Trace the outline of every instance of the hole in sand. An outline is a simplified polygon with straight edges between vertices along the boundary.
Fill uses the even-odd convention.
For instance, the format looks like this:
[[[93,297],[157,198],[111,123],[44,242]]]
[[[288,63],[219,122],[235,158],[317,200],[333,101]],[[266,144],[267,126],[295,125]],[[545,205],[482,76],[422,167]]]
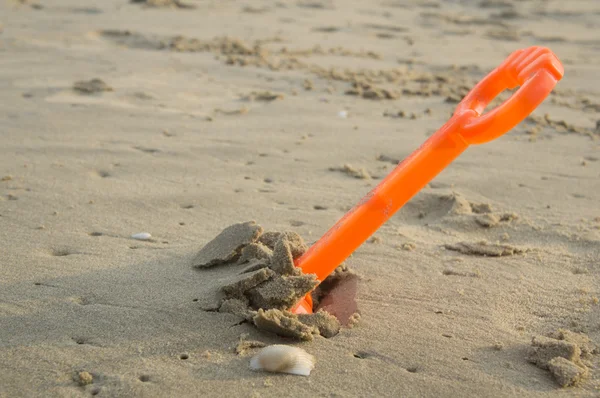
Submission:
[[[320,284],[313,294],[313,303],[314,305],[313,312],[317,312],[322,309],[326,311],[338,319],[341,325],[346,326],[350,326],[358,320],[358,309],[356,301],[356,296],[358,284],[358,278],[355,274],[342,270],[333,274]]]
[[[81,345],[86,344],[86,339],[82,337],[72,337],[73,340],[76,344]]]
[[[138,377],[141,382],[149,382],[150,380],[150,376],[148,375],[142,375]]]
[[[89,234],[89,235],[95,237],[101,236],[104,234],[101,232],[92,232],[90,233]]]
[[[195,302],[198,302],[200,300],[196,298],[191,301]]]
[[[411,373],[417,373],[418,369],[416,366],[414,367],[412,367],[406,368],[407,371]]]
[[[92,396],[98,395],[101,391],[100,387],[94,387],[90,392]]]
[[[189,359],[189,355],[187,354],[182,354],[178,357],[182,360],[186,360]]]
[[[194,208],[194,205],[188,204],[190,205],[182,205],[181,208],[186,209],[190,209]]]

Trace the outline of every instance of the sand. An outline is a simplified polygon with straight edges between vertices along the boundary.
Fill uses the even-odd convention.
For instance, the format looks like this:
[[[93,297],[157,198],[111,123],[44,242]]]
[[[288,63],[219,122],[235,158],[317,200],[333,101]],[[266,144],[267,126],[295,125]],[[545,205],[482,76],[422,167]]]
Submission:
[[[237,223],[227,227],[216,237],[204,246],[198,253],[193,262],[193,266],[199,268],[206,268],[238,260],[243,255],[242,251],[250,244],[255,243],[264,229],[251,220],[250,222]],[[258,256],[253,256],[258,260]]]
[[[344,271],[344,266],[339,267],[319,285],[316,274],[304,274],[293,262],[303,255],[307,249],[305,242],[298,234],[292,231],[279,232],[269,231],[263,234],[264,229],[254,221],[230,225],[202,248],[193,263],[195,267],[206,268],[205,264],[218,265],[225,267],[236,267],[249,263],[233,281],[228,281],[219,289],[223,294],[218,312],[234,314],[261,329],[283,337],[290,337],[305,341],[313,341],[313,334],[329,338],[338,334],[340,330],[340,321],[329,312],[318,307],[321,297],[326,296],[351,273]],[[312,313],[298,316],[289,311],[308,294],[314,294],[316,299]],[[355,301],[355,297],[351,297],[349,301]],[[213,302],[220,299],[212,297]],[[330,305],[332,311],[337,307]],[[230,253],[242,253],[235,256]]]
[[[600,390],[600,356],[594,352],[584,359],[584,343],[558,338],[557,329],[583,334],[596,346],[600,341],[600,135],[599,122],[600,4],[595,1],[359,1],[146,1],[6,0],[0,6],[0,397],[124,396],[291,396],[522,397],[597,396]],[[264,267],[265,259],[228,266],[192,267],[199,250],[228,226],[254,219],[267,231],[294,231],[310,246],[401,161],[442,125],[468,90],[515,49],[534,45],[549,46],[563,61],[567,73],[551,96],[528,118],[508,134],[488,144],[471,147],[398,212],[345,262],[358,278],[322,297],[323,306],[354,296],[354,306],[339,312],[341,330],[329,339],[311,331],[312,341],[301,342],[259,329],[245,315],[222,311],[223,286]],[[241,340],[301,346],[318,360],[309,378],[252,372],[248,360],[259,348],[248,347],[244,356],[234,352]],[[545,370],[528,361],[533,339],[539,336],[578,345],[584,368],[566,357],[554,356]],[[275,243],[266,239],[249,248],[245,258],[275,254]],[[144,242],[130,237],[143,231],[153,236]],[[242,258],[237,246],[223,255]],[[243,299],[230,307],[245,308]]]
[[[580,333],[574,333],[568,330],[560,329],[550,337],[542,336],[537,336],[532,339],[532,346],[530,349],[528,360],[540,368],[549,370],[557,382],[562,387],[567,387],[574,386],[584,381],[588,377],[589,371],[589,366],[592,366],[593,355],[600,353],[596,346],[591,343],[587,335]]]

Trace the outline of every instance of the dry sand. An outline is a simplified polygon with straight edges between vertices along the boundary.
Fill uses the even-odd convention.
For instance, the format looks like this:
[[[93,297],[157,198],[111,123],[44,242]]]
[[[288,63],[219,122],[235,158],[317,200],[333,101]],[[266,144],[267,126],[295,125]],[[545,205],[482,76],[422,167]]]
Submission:
[[[596,1],[395,1],[149,1],[7,0],[0,2],[0,397],[73,396],[266,396],[527,397],[598,396],[600,392],[600,357],[581,343],[543,339],[563,328],[600,343],[600,116],[600,4]],[[217,290],[238,273],[235,267],[218,266],[200,270],[191,266],[200,248],[230,224],[254,219],[268,231],[295,231],[312,244],[402,159],[442,125],[469,88],[516,48],[546,44],[562,59],[567,73],[553,94],[528,120],[497,141],[468,150],[386,224],[346,262],[360,277],[356,299],[361,321],[332,337],[300,343],[260,331],[238,316],[218,311]],[[249,369],[249,357],[262,344],[298,344],[318,359],[309,378],[258,373]],[[569,349],[542,353],[545,361],[531,360],[531,350],[554,350],[555,346]],[[150,240],[132,240],[131,234],[151,232]],[[558,384],[581,379],[579,386],[562,389]]]

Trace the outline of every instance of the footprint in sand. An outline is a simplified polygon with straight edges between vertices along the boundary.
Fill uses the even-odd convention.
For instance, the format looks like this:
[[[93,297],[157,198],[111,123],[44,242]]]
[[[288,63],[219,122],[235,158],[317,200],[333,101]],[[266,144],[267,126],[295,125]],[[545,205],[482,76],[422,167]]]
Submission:
[[[314,1],[308,0],[301,0],[296,3],[297,7],[302,8],[319,10],[328,9],[335,9],[335,7],[333,1],[331,0]]]

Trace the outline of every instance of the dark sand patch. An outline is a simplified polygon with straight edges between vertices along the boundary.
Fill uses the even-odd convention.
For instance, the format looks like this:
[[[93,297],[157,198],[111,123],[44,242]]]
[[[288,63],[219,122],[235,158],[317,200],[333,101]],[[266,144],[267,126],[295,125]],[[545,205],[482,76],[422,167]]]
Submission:
[[[477,271],[473,272],[471,271],[462,271],[456,270],[452,268],[447,268],[442,271],[442,275],[450,276],[471,277],[475,278],[479,278],[481,277],[481,273]]]
[[[92,94],[104,92],[108,92],[113,91],[113,88],[103,81],[103,80],[96,78],[84,81],[78,81],[74,83],[73,88],[76,91],[83,94]]]
[[[387,89],[378,87],[373,84],[365,82],[359,81],[354,81],[352,84],[352,88],[346,91],[345,94],[350,95],[361,97],[365,99],[376,100],[394,100],[400,97],[400,93]]]
[[[401,161],[401,159],[383,154],[379,154],[376,158],[376,160],[383,162],[390,163],[396,165],[400,163]]]
[[[194,5],[188,4],[183,2],[179,0],[131,0],[131,3],[137,3],[142,4],[147,7],[168,8],[193,9],[196,8]]]

